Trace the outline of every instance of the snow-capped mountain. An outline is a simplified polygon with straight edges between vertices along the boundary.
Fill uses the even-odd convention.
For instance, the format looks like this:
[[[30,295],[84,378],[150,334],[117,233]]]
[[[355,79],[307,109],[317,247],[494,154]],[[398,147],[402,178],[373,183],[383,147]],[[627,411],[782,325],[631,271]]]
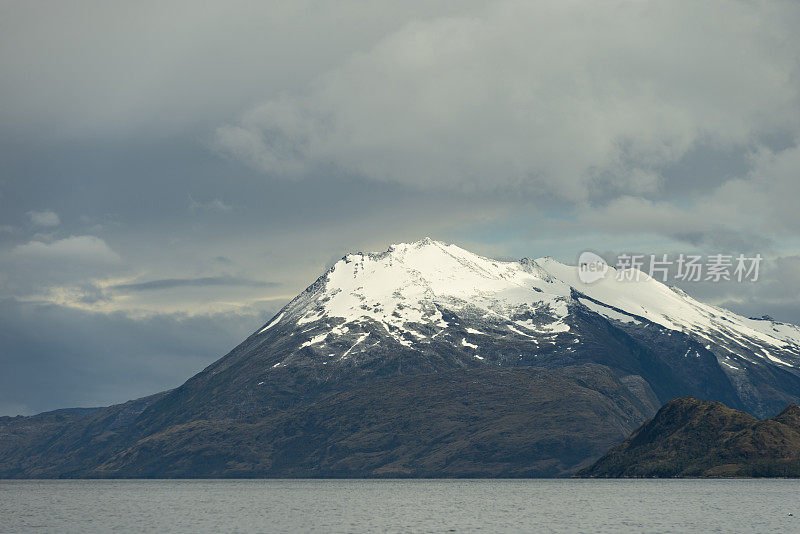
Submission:
[[[790,403],[800,403],[800,328],[790,325],[746,318],[701,302],[645,276],[617,281],[613,268],[602,281],[587,285],[578,280],[577,269],[550,259],[499,261],[482,257],[455,246],[426,239],[415,243],[394,245],[381,254],[348,254],[235,349],[175,389],[116,406],[87,410],[64,410],[22,418],[0,418],[0,477],[146,476],[259,476],[292,477],[343,476],[476,476],[499,477],[560,476],[576,473],[626,438],[666,402],[684,396],[720,401],[760,417],[771,417]]]
[[[405,373],[453,367],[541,365],[549,367],[587,361],[605,364],[644,378],[660,399],[687,393],[717,399],[762,415],[800,397],[800,328],[793,325],[745,318],[727,310],[700,303],[679,289],[664,285],[643,273],[637,278],[618,280],[612,267],[604,279],[591,285],[580,282],[576,268],[548,258],[501,261],[485,258],[455,246],[426,238],[415,243],[394,245],[380,254],[348,254],[248,339],[248,353],[263,355],[265,368],[251,379],[263,385],[280,368],[319,368],[318,377],[330,381],[342,373]]]

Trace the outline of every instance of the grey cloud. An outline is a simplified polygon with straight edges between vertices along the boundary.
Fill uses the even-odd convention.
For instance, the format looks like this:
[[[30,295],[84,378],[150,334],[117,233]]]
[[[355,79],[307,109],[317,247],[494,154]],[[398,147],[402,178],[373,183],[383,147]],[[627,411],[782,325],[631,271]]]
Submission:
[[[359,0],[345,0],[330,3],[302,0],[291,2],[233,0],[223,3],[197,3],[190,0],[162,1],[146,0],[131,6],[86,0],[76,0],[68,4],[19,2],[4,6],[0,24],[0,63],[3,67],[0,89],[5,104],[0,109],[0,122],[12,130],[56,139],[126,135],[132,132],[146,132],[164,142],[171,135],[224,120],[267,94],[293,91],[311,81],[327,66],[341,61],[409,20],[455,13],[474,3],[462,0],[365,3]],[[318,40],[324,35],[324,47]]]
[[[682,287],[701,300],[710,301],[748,317],[759,317],[769,315],[779,321],[800,324],[800,256],[782,256],[763,260],[758,279],[759,280],[745,283],[732,282],[683,284]]]
[[[12,257],[27,260],[46,262],[71,261],[94,263],[116,263],[120,261],[120,256],[106,244],[104,240],[95,236],[83,235],[81,236],[72,236],[51,242],[33,241],[14,247],[11,251]]]
[[[800,225],[800,210],[796,209],[797,199],[800,195],[800,183],[797,179],[797,171],[800,167],[800,147],[791,147],[775,152],[765,148],[748,155],[748,168],[743,176],[727,180],[701,193],[695,189],[695,193],[679,201],[672,199],[652,199],[630,195],[618,196],[598,206],[584,205],[579,212],[579,218],[585,226],[623,235],[650,233],[665,236],[697,246],[732,248],[749,251],[771,252],[782,247],[780,243],[786,238],[797,238]]]
[[[223,212],[231,211],[234,208],[223,201],[217,198],[215,198],[205,202],[197,201],[190,195],[189,198],[189,208],[192,210],[205,210]]]
[[[656,194],[663,185],[663,171],[676,164],[700,144],[718,146],[723,151],[752,143],[766,132],[787,132],[796,137],[798,92],[796,56],[788,42],[798,43],[792,23],[799,12],[787,4],[605,3],[503,2],[459,16],[412,22],[327,73],[302,94],[274,98],[246,113],[240,121],[217,130],[217,145],[222,150],[273,176],[300,177],[322,165],[331,165],[363,177],[424,187],[461,187],[469,190],[520,189],[531,195],[553,194],[576,201],[622,190],[628,194]]]
[[[176,278],[153,280],[143,282],[120,284],[110,286],[109,289],[120,291],[140,291],[161,290],[186,287],[227,286],[262,287],[278,287],[280,284],[276,282],[267,282],[234,277],[218,276],[220,277]]]
[[[28,215],[32,223],[37,226],[50,227],[59,226],[61,223],[59,216],[55,212],[48,210],[44,211],[29,211]]]
[[[702,248],[711,251],[732,251],[754,253],[774,253],[774,241],[766,236],[743,231],[739,231],[723,228],[713,228],[713,229],[682,233],[677,232],[670,235],[676,239],[688,243],[698,248]]]
[[[80,283],[75,289],[76,297],[75,299],[78,303],[91,305],[103,302],[111,302],[112,296],[104,289],[92,283]]]
[[[4,249],[0,247],[0,269],[5,275],[0,282],[0,296],[31,297],[48,293],[54,287],[64,285],[90,286],[92,279],[121,273],[130,267],[122,260],[120,255],[101,238],[89,235],[70,236],[60,239],[40,235],[32,240]]]

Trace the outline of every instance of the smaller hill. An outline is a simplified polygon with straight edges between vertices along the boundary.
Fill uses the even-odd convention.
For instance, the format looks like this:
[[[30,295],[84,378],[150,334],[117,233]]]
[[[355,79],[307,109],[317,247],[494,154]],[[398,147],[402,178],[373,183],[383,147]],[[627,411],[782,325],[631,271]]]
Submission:
[[[687,397],[673,400],[664,405],[653,418],[633,433],[626,441],[612,449],[593,465],[577,474],[583,477],[800,477],[800,407],[792,403],[774,418],[759,420],[744,412],[732,409],[719,402],[709,402]]]

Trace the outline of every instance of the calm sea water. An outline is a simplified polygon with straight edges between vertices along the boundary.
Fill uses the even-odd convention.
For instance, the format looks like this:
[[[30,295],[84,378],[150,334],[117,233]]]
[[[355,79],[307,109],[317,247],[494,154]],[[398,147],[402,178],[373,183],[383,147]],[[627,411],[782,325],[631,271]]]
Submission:
[[[800,532],[800,481],[788,480],[181,480],[75,481],[0,481],[0,532],[366,532],[686,532]]]

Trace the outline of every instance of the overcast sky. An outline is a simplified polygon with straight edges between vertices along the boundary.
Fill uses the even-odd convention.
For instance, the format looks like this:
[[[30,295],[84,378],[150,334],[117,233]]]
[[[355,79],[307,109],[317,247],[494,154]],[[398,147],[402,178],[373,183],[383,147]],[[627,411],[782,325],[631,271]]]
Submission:
[[[30,414],[61,407],[107,405],[174,387],[228,351],[348,251],[384,251],[389,244],[428,236],[497,258],[552,256],[571,263],[586,248],[610,256],[621,252],[763,254],[762,279],[752,284],[698,284],[685,288],[700,299],[744,313],[800,323],[800,3],[647,1],[453,2],[236,2],[41,2],[1,0],[0,15],[0,415]]]

